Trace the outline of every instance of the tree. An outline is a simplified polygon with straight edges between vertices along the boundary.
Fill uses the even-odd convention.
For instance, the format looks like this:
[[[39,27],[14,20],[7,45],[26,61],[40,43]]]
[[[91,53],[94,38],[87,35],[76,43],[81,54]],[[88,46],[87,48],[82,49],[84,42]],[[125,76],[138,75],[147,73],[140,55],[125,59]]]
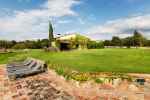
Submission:
[[[41,47],[43,48],[44,47],[48,47],[49,43],[49,40],[47,39],[42,39],[41,42]]]
[[[104,48],[104,43],[100,41],[100,42],[93,41],[89,41],[87,45],[88,49],[97,49]]]
[[[26,47],[27,46],[23,43],[19,43],[15,45],[11,48],[16,49],[25,49]]]
[[[1,40],[0,41],[0,48],[5,48],[6,49],[10,48],[16,44],[16,41],[12,40],[14,41]]]
[[[144,46],[146,46],[150,47],[150,40],[145,40],[144,42]]]
[[[141,34],[136,30],[135,29],[133,37],[134,41],[134,46],[138,47],[143,46],[144,41],[144,37],[141,35],[143,34]]]
[[[111,41],[109,40],[105,40],[104,42],[104,46],[111,46]]]
[[[120,38],[116,36],[113,36],[112,40],[111,41],[112,45],[115,46],[122,46],[122,42]]]
[[[53,28],[51,22],[49,20],[49,46],[52,46],[52,42],[54,39],[53,32]]]
[[[134,46],[134,44],[133,37],[129,37],[125,38],[121,41],[123,41],[123,45],[129,48],[132,46]]]

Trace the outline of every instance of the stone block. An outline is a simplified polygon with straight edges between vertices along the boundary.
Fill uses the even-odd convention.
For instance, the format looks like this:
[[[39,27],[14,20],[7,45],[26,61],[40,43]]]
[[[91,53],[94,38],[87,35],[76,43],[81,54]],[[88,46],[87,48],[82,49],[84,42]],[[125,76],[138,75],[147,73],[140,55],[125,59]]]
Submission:
[[[15,80],[17,78],[21,78],[23,77],[32,75],[44,72],[48,71],[47,70],[47,66],[45,62],[41,61],[36,59],[30,58],[30,60],[28,59],[22,62],[14,63],[7,64],[7,70],[8,76],[10,80]]]

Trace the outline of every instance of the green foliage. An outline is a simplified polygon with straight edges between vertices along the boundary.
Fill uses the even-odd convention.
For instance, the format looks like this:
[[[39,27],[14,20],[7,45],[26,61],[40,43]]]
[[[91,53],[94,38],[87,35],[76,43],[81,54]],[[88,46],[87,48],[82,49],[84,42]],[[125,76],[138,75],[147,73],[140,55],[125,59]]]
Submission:
[[[105,40],[104,42],[104,46],[111,46],[111,41],[109,40]]]
[[[92,49],[103,48],[105,46],[121,46],[119,47],[125,46],[129,48],[132,46],[136,47],[147,46],[149,47],[150,45],[150,40],[148,40],[142,36],[142,34],[135,30],[133,36],[128,37],[124,38],[120,38],[116,36],[113,37],[112,40],[106,40],[103,42],[104,41],[98,42],[94,41],[90,41],[90,39],[84,36],[77,34],[77,37],[74,39],[70,39],[70,43],[69,48],[74,49],[78,48],[78,47],[83,49],[86,48]],[[26,48],[29,49],[40,49],[46,47],[51,46],[51,42],[54,41],[53,30],[52,25],[53,24],[49,23],[49,39],[43,39],[39,40],[41,39],[35,40],[29,40],[18,42],[13,40],[13,41],[0,40],[0,48],[4,48],[9,49],[9,48],[22,49]],[[59,43],[60,41],[55,40],[56,42],[57,47],[60,47],[60,43]]]
[[[129,48],[132,46],[134,46],[134,44],[133,37],[128,37],[124,39],[123,40],[123,45]]]
[[[16,43],[16,41],[12,41],[0,40],[0,48],[9,48],[13,47]]]
[[[55,70],[59,75],[63,75],[64,77],[65,73],[64,68],[56,68]]]
[[[89,50],[90,49],[97,49],[104,48],[104,46],[103,42],[90,41],[89,41],[87,46]]]
[[[144,37],[141,35],[143,34],[141,34],[136,30],[135,29],[133,38],[134,40],[134,45],[137,46],[143,46],[144,42]]]
[[[149,47],[150,47],[150,40],[146,40],[145,38],[144,42],[144,46]]]
[[[42,39],[40,45],[41,43],[41,48],[46,47],[48,47],[49,42],[48,39]]]
[[[109,40],[105,40],[104,43],[105,46],[121,46],[119,47],[125,46],[129,48],[132,46],[137,47],[146,46],[150,46],[150,43],[148,41],[150,40],[148,40],[142,36],[141,32],[140,34],[137,30],[135,30],[133,36],[128,37],[124,38],[122,38],[122,39],[116,36],[113,36],[111,41]]]
[[[51,23],[49,21],[49,40],[50,44],[49,44],[51,47],[51,43],[54,39],[53,32],[53,28]]]
[[[22,43],[18,44],[17,44],[12,47],[14,49],[25,49],[26,47],[26,45]]]
[[[87,45],[90,39],[84,36],[77,34],[76,40],[74,40],[78,43],[76,44],[79,44],[80,48],[85,49],[83,48],[87,48]]]
[[[101,79],[97,78],[96,77],[95,82],[98,83],[102,84],[103,82]]]
[[[46,62],[50,64],[48,65],[50,69],[54,69],[56,73],[63,76],[68,80],[71,78],[71,72],[72,70],[61,64],[53,64],[49,61]]]
[[[122,46],[122,41],[119,37],[115,36],[113,37],[112,38],[111,42],[112,46]]]
[[[17,49],[38,49],[46,47],[48,47],[49,43],[49,40],[47,39],[41,39],[43,40],[38,40],[32,41],[34,40],[28,40],[19,42],[13,41],[15,40],[12,41],[0,40],[0,48],[4,48],[8,49],[12,48]]]

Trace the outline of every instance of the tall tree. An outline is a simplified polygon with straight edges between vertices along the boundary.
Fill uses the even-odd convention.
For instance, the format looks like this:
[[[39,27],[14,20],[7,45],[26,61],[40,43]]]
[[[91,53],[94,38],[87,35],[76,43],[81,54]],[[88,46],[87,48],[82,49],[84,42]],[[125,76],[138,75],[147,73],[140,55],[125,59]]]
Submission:
[[[120,38],[116,36],[113,36],[111,42],[113,46],[122,46],[122,42]]]
[[[142,46],[143,46],[144,38],[141,33],[140,33],[136,30],[135,29],[133,38],[134,40],[134,46],[138,47],[139,45],[139,47]]]
[[[111,46],[111,40],[105,40],[104,42],[104,46]]]
[[[49,46],[53,45],[52,44],[53,39],[54,41],[53,29],[51,22],[49,20]]]
[[[123,41],[123,45],[129,48],[132,46],[134,46],[134,41],[132,35],[131,37],[127,37],[121,40]]]

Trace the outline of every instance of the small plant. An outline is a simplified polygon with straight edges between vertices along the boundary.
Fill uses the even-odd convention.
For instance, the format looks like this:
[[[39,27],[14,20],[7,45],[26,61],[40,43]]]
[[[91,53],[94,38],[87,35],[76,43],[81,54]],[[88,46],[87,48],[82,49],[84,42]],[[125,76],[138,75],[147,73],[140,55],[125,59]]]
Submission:
[[[103,82],[101,79],[97,78],[95,80],[96,83],[102,84]]]
[[[128,77],[128,81],[131,82],[133,81],[132,77]]]
[[[63,75],[64,77],[65,73],[64,75],[65,72],[63,68],[56,68],[55,72],[56,70],[56,73],[60,74],[58,75]]]
[[[77,81],[85,81],[89,80],[89,76],[87,74],[83,73],[77,73],[79,74],[75,74],[71,76],[72,78],[73,79]]]
[[[70,80],[71,78],[71,76],[70,75],[66,75],[65,78],[66,80]]]
[[[69,80],[71,77],[71,71],[72,73],[71,69],[68,68],[60,64],[51,64],[53,63],[49,64],[49,68],[52,69],[56,70],[55,71],[58,75],[62,75],[66,80]]]

